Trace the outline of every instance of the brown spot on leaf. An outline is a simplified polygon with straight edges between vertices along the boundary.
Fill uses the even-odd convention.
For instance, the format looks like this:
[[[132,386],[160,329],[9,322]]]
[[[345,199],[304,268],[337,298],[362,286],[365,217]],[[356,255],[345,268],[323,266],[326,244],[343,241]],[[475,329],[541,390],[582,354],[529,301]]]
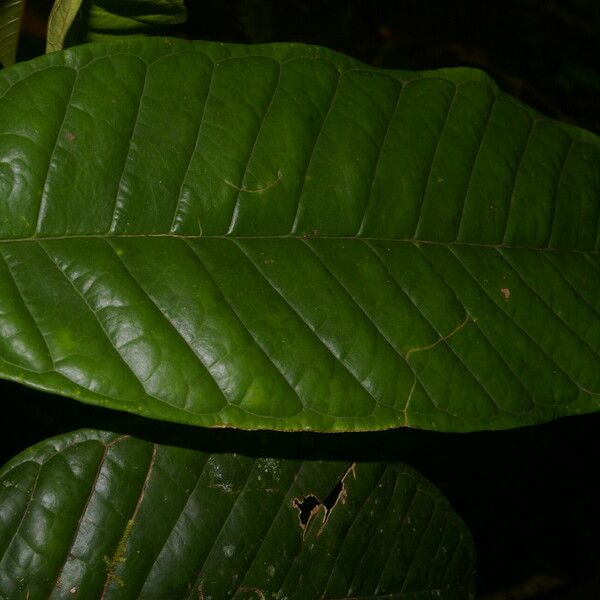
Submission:
[[[258,588],[254,587],[239,587],[236,591],[235,595],[233,597],[234,599],[237,598],[239,594],[243,594],[245,598],[248,598],[247,594],[249,593],[253,595],[256,600],[266,600],[266,597],[264,591]]]
[[[280,182],[283,178],[283,173],[282,169],[278,169],[277,173],[275,178],[268,182],[255,188],[249,188],[243,185],[239,186],[229,180],[223,179],[223,183],[231,187],[239,192],[254,193],[258,194],[264,192],[268,190]]]
[[[500,291],[503,296],[505,300],[509,300],[511,295],[511,292],[509,288],[501,288]]]

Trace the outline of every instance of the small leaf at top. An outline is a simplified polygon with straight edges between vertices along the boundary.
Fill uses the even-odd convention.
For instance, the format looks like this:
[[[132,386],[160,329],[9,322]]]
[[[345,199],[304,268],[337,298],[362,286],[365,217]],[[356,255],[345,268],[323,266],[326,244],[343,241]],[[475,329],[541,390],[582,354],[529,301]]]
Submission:
[[[187,11],[183,0],[55,0],[49,19],[46,51],[51,52],[85,42],[96,41],[135,34],[155,34],[161,32],[166,26],[184,23],[187,17]]]

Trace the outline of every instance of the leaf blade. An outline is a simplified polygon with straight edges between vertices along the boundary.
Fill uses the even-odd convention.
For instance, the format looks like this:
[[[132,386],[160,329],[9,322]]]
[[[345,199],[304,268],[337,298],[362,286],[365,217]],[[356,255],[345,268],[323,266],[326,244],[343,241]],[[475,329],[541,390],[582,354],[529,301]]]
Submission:
[[[0,99],[0,120],[8,131],[21,132],[31,117],[20,111],[32,84],[51,86],[48,109],[53,118],[33,132],[36,151],[24,140],[14,149],[9,132],[4,139],[6,198],[0,223],[3,286],[8,341],[1,357],[4,376],[89,401],[165,419],[196,424],[278,429],[355,430],[409,426],[457,430],[512,427],[597,409],[600,396],[600,324],[596,299],[600,281],[595,263],[599,240],[600,151],[594,135],[544,118],[504,95],[480,73],[462,69],[418,74],[374,70],[323,49],[292,45],[246,47],[217,45],[166,39],[82,48],[42,59],[11,72],[16,81]],[[174,95],[168,84],[183,71],[192,73]],[[98,81],[113,81],[109,94],[98,94]],[[48,316],[47,294],[60,299]],[[37,270],[47,273],[42,285],[35,282]],[[25,171],[19,166],[26,155],[33,158]]]
[[[252,597],[252,590],[295,598],[305,597],[344,598],[349,596],[408,598],[418,595],[438,598],[473,595],[473,546],[466,528],[439,492],[412,469],[397,463],[361,463],[273,458],[266,456],[212,452],[198,439],[193,448],[175,446],[176,437],[159,444],[127,435],[95,430],[83,430],[39,443],[6,465],[0,473],[2,533],[12,535],[0,558],[0,590],[16,598],[35,593],[57,598],[66,593],[120,598],[211,595],[226,598]],[[297,505],[312,496],[318,504],[302,525]],[[33,522],[37,529],[35,546],[25,544]],[[30,498],[26,509],[12,501]],[[38,467],[34,486],[31,482],[31,467]],[[336,488],[338,494],[329,502],[325,497]],[[53,516],[44,511],[51,499]]]

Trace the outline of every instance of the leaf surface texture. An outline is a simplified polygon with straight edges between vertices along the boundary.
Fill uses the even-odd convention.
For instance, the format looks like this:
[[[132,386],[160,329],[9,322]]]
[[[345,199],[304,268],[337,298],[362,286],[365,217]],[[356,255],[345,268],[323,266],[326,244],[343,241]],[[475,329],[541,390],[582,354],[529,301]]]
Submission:
[[[84,430],[45,441],[15,458],[0,471],[0,596],[14,598],[90,598],[117,599],[210,598],[229,599],[286,598],[290,600],[359,598],[413,600],[473,598],[474,551],[468,531],[438,490],[409,467],[396,463],[348,463],[333,461],[299,460],[206,451],[96,430]],[[189,445],[190,435],[171,440]]]
[[[322,48],[295,45],[233,46],[164,38],[85,46],[13,67],[0,75],[0,370],[5,377],[88,402],[190,424],[290,430],[370,430],[404,426],[450,430],[512,427],[594,410],[600,407],[600,147],[594,134],[547,119],[502,93],[486,75],[468,68],[418,73],[373,69]]]

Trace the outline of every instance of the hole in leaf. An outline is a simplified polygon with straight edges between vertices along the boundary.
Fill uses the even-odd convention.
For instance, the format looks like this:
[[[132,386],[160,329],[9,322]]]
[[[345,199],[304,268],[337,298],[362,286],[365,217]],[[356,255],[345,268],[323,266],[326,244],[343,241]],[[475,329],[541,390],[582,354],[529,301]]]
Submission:
[[[344,492],[344,480],[351,471],[354,475],[355,463],[352,463],[322,502],[313,494],[305,496],[301,500],[297,498],[293,500],[293,505],[298,511],[298,516],[301,528],[305,534],[309,521],[321,505],[325,508],[325,513],[322,527],[326,525],[331,512]]]
[[[301,525],[303,529],[305,529],[314,511],[321,503],[318,498],[313,495],[305,496],[302,500],[296,499],[294,501],[294,506],[298,509],[299,513],[299,520]]]
[[[343,480],[339,480],[329,494],[323,501],[322,503],[329,512],[335,505],[344,487]]]
[[[344,488],[343,479],[340,479],[336,484],[327,497],[323,501],[322,503],[326,510],[324,522],[325,523],[329,517],[330,512],[336,504]]]

